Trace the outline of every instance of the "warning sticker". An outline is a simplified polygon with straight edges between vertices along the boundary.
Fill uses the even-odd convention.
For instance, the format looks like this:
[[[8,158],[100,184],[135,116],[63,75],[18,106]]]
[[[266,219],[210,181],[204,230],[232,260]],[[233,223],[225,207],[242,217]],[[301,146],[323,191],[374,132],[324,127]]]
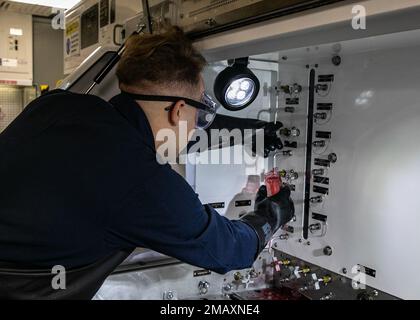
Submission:
[[[66,24],[65,35],[65,52],[67,57],[75,56],[80,54],[80,25],[79,18],[75,18],[77,19],[72,20]]]

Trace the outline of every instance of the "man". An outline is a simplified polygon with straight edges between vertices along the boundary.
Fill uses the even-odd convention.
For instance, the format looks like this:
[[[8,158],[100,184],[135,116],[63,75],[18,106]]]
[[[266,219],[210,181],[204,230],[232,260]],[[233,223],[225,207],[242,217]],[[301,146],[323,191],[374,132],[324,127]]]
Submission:
[[[276,230],[292,218],[294,211],[289,189],[285,188],[274,197],[267,198],[265,189],[261,187],[256,202],[255,211],[246,215],[239,221],[231,221],[221,216],[210,206],[202,204],[190,186],[167,164],[161,164],[156,152],[161,142],[156,138],[161,130],[171,129],[178,135],[179,126],[184,122],[191,134],[197,125],[205,127],[206,118],[201,118],[199,112],[209,107],[203,101],[204,87],[200,74],[205,64],[204,58],[196,51],[180,29],[174,28],[159,35],[134,36],[128,41],[127,48],[118,67],[117,74],[122,92],[107,103],[98,97],[55,90],[39,98],[28,106],[0,136],[0,175],[2,180],[0,198],[0,265],[20,269],[42,268],[47,270],[59,264],[67,270],[67,294],[44,289],[47,282],[34,286],[30,274],[23,284],[19,278],[0,278],[9,290],[0,294],[10,298],[10,292],[23,291],[13,297],[90,298],[120,260],[112,260],[118,252],[129,252],[136,247],[146,247],[195,265],[222,273],[251,266],[256,257]]]

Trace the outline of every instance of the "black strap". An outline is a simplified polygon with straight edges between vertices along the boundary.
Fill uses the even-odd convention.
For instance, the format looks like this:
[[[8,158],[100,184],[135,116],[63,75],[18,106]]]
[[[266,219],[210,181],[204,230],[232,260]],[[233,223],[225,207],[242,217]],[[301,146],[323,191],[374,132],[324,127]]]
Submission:
[[[181,100],[184,100],[186,104],[187,104],[196,108],[202,110],[212,113],[215,111],[203,103],[193,100],[188,98],[175,96],[155,95],[147,95],[130,93],[123,91],[121,93],[127,95],[136,100],[148,101],[177,102]]]

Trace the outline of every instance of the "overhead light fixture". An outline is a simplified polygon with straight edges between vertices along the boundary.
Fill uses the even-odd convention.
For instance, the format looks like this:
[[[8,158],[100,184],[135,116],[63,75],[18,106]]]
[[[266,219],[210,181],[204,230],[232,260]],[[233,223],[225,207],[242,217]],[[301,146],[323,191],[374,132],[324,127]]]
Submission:
[[[9,33],[10,35],[15,36],[22,36],[23,34],[23,29],[19,28],[10,28]]]
[[[29,4],[45,6],[55,8],[69,9],[71,8],[81,1],[82,0],[11,0],[9,1],[15,2]]]
[[[219,73],[215,80],[214,87],[214,94],[223,107],[231,111],[236,111],[244,109],[254,101],[258,94],[260,88],[260,84],[258,79],[252,71],[247,67],[248,63],[248,57],[234,59],[233,62],[229,66]]]

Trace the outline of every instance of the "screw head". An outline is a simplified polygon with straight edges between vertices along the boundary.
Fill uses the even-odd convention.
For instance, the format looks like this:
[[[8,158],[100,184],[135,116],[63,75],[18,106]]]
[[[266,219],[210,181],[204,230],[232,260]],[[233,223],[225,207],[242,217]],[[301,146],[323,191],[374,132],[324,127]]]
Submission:
[[[334,57],[333,55],[332,61],[333,65],[338,66],[341,64],[342,60],[342,59],[339,55],[335,55]]]
[[[338,159],[337,155],[335,153],[331,153],[328,155],[328,159],[331,163],[335,163]]]
[[[332,248],[330,246],[326,246],[325,248],[324,246],[323,253],[327,256],[331,256],[333,252]]]

